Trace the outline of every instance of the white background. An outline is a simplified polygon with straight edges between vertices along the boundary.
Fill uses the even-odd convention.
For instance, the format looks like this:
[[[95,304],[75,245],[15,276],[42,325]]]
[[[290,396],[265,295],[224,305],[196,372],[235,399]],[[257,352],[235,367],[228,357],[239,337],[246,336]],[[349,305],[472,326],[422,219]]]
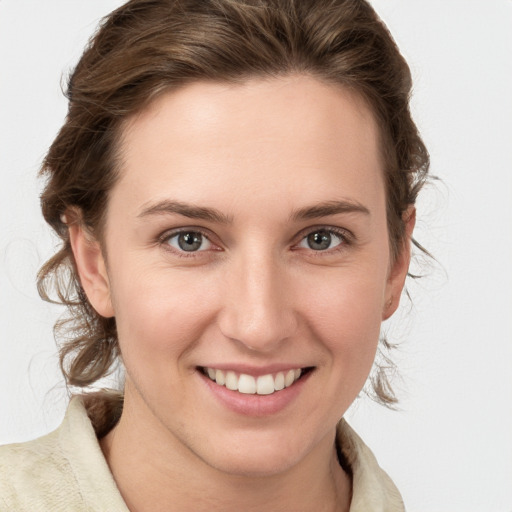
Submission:
[[[418,239],[433,252],[440,264],[425,268],[429,276],[409,286],[414,305],[404,303],[401,314],[390,327],[391,340],[402,342],[396,356],[402,377],[395,382],[401,399],[401,411],[391,413],[362,397],[347,415],[402,491],[409,512],[512,512],[512,0],[374,0],[373,4],[391,30],[411,66],[415,81],[413,112],[432,156],[432,172],[443,180],[427,190],[419,204]],[[23,440],[45,433],[59,424],[65,408],[66,392],[59,375],[52,325],[60,311],[58,307],[46,305],[37,296],[34,279],[38,268],[53,251],[54,241],[40,216],[38,198],[42,184],[35,179],[37,169],[65,114],[66,103],[60,91],[60,78],[73,66],[99,18],[121,3],[117,0],[0,0],[0,444]]]

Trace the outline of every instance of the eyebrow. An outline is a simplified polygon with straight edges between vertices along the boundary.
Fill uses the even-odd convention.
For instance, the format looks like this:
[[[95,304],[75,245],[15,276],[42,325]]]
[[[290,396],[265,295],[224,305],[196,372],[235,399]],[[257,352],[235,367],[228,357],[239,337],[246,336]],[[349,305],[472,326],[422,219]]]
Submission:
[[[366,215],[370,215],[370,212],[368,208],[358,202],[350,200],[345,200],[337,201],[328,201],[320,203],[307,207],[302,208],[292,213],[291,217],[294,221],[303,220],[309,220],[338,214],[349,213],[360,213]]]
[[[228,224],[232,222],[232,218],[213,208],[203,207],[198,206],[173,200],[163,200],[146,206],[138,216],[140,218],[153,215],[178,214],[193,219],[198,219],[223,224]]]
[[[203,220],[223,224],[228,224],[232,223],[232,217],[225,214],[214,208],[202,207],[173,200],[164,200],[146,206],[138,216],[140,218],[153,215],[178,214],[189,218]],[[291,214],[292,221],[309,220],[338,214],[349,213],[361,213],[366,215],[370,215],[370,211],[363,205],[357,202],[344,200],[342,201],[327,201],[310,206],[298,209]]]

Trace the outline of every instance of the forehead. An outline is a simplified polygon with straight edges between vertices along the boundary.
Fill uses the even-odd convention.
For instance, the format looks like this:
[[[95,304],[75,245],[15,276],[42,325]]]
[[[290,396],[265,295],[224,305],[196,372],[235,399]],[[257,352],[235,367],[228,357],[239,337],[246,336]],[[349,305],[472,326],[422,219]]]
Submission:
[[[240,84],[226,84],[210,82],[198,82],[162,95],[141,112],[127,121],[123,127],[121,150],[121,177],[111,194],[130,194],[134,203],[171,196],[180,200],[205,203],[230,198],[231,205],[243,191],[251,191],[250,201],[279,199],[281,203],[324,200],[326,195],[343,197],[351,194],[356,200],[381,201],[383,192],[382,166],[380,157],[378,128],[373,115],[363,99],[354,92],[304,76],[289,76],[266,80],[256,79]]]

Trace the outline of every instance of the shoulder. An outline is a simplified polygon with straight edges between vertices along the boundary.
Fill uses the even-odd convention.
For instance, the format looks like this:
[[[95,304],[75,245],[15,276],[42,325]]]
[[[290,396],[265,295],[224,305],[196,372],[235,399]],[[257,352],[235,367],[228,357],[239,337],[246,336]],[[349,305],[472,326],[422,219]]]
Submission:
[[[337,429],[337,442],[352,473],[352,500],[350,512],[404,512],[405,510],[402,498],[397,488],[389,476],[379,465],[373,453],[345,420],[341,420]]]
[[[57,430],[45,436],[28,442],[8,445],[0,447],[0,512],[11,511],[23,512],[42,511],[62,512],[72,510],[77,512],[96,510],[127,510],[121,499],[100,448],[97,437],[81,398],[77,397],[72,399],[63,422]]]
[[[68,502],[76,503],[80,496],[69,461],[60,444],[60,429],[49,434],[28,442],[13,444],[0,447],[0,510],[4,511],[3,506],[9,507],[4,510],[63,510],[66,503],[59,503],[60,498],[65,497]]]

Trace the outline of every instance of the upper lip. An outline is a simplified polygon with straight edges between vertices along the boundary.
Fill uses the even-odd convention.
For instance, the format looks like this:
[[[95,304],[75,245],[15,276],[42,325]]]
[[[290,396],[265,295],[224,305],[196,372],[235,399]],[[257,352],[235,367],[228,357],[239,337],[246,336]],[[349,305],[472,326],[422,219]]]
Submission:
[[[306,365],[298,363],[295,364],[291,363],[277,363],[263,366],[259,366],[237,363],[218,363],[220,364],[213,363],[209,363],[204,365],[199,365],[199,368],[209,368],[216,369],[227,372],[228,371],[233,371],[236,373],[250,375],[256,377],[269,374],[275,374],[281,372],[286,372],[292,369],[299,369],[312,368],[312,365]]]

